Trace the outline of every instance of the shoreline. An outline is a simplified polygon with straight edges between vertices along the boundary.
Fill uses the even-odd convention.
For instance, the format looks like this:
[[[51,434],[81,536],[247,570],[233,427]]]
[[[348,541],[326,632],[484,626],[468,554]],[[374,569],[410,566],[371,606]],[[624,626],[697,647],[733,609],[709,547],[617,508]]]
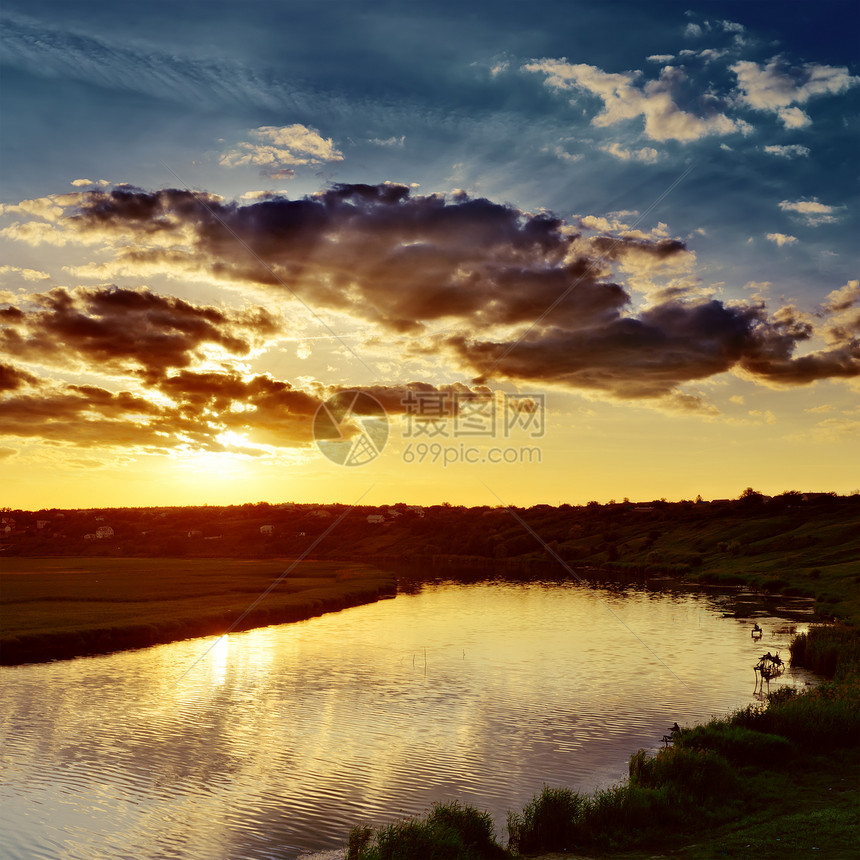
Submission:
[[[180,593],[147,598],[134,588],[140,583],[122,583],[123,599],[91,593],[107,576],[102,568],[83,576],[61,571],[11,571],[3,574],[7,592],[17,587],[17,596],[3,599],[3,628],[0,643],[0,667],[38,664],[114,653],[193,639],[301,621],[395,596],[397,587],[393,574],[354,564],[347,570],[329,563],[302,562],[301,577],[284,578],[283,586],[266,593],[271,559],[258,562],[266,577],[245,585],[245,596],[225,588],[219,593],[190,594],[214,561],[208,558],[180,589]],[[37,594],[38,586],[51,577],[55,590],[65,586],[62,596]],[[112,577],[119,580],[130,559],[109,559],[120,562]],[[70,612],[84,616],[90,611],[91,621],[68,622]],[[177,578],[193,566],[183,559]],[[167,581],[171,588],[164,591],[176,591],[176,582]],[[168,560],[158,559],[162,567],[169,569]]]
[[[0,640],[0,667],[38,664],[135,650],[169,643],[302,621],[396,596],[399,580],[410,584],[425,580],[423,576],[408,573],[392,564],[393,572],[373,568],[359,573],[374,573],[369,580],[365,578],[346,580],[352,584],[345,589],[343,579],[333,584],[321,583],[315,588],[277,599],[244,612],[228,609],[200,611],[189,608],[185,617],[171,621],[151,620],[139,623],[99,624],[80,629],[41,631],[8,635],[4,631]],[[750,586],[707,583],[672,575],[631,576],[630,572],[608,568],[592,568],[584,572],[595,577],[595,582],[663,582],[693,590],[719,590],[728,592]],[[428,580],[451,577],[467,579],[464,566],[455,571],[446,564],[442,569],[429,569],[424,573],[432,573]],[[3,571],[3,577],[40,576],[32,571]],[[161,559],[105,559],[112,562],[169,561]],[[825,624],[830,620],[815,613],[808,623]],[[485,568],[475,571],[481,579],[491,572]],[[0,603],[8,607],[22,601],[4,601]],[[257,559],[260,564],[270,563],[272,559]],[[503,574],[512,572],[507,565],[503,565]],[[67,598],[70,604],[84,598]],[[200,559],[207,564],[219,559]],[[779,599],[780,595],[769,594],[770,599]]]
[[[49,634],[17,637],[0,642],[0,667],[39,664],[129,651],[198,638],[223,635],[227,626],[231,634],[275,625],[305,621],[325,614],[375,602],[392,596],[388,587],[382,586],[354,591],[350,595],[319,599],[299,605],[252,612],[236,626],[225,625],[226,617],[211,617],[156,630],[150,625],[135,625],[119,629],[93,629],[83,632],[60,632]]]
[[[587,793],[547,786],[520,811],[507,814],[507,844],[483,808],[454,801],[437,802],[427,814],[373,827],[357,825],[350,831],[343,860],[376,860],[414,856],[401,851],[416,843],[431,850],[456,845],[460,854],[421,853],[420,857],[455,856],[468,860],[600,860],[650,860],[673,857],[682,860],[710,860],[722,856],[779,860],[810,855],[845,860],[856,857],[860,763],[860,632],[854,627],[819,630],[812,653],[804,646],[801,656],[821,662],[820,646],[840,653],[820,686],[800,691],[786,688],[769,695],[763,703],[742,708],[681,729],[671,745],[652,751],[642,749],[630,755],[627,778],[610,788]]]

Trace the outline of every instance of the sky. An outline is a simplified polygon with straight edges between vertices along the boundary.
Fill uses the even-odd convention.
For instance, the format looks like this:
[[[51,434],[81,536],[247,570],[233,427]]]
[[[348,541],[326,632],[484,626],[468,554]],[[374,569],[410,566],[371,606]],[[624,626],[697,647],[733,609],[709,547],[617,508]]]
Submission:
[[[857,245],[860,8],[853,2],[429,2],[82,2],[5,1],[0,49],[0,506],[28,508],[270,503],[518,505],[736,497],[748,486],[769,495],[789,490],[851,492],[860,489],[860,288]]]

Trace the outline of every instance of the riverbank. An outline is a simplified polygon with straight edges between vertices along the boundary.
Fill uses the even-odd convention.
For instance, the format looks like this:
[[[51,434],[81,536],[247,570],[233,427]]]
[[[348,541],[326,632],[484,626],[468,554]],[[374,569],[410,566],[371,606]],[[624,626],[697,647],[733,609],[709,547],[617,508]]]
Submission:
[[[394,576],[369,565],[307,560],[295,564],[289,559],[240,560],[228,559],[6,558],[1,575],[3,612],[0,621],[0,665],[14,665],[100,654],[302,620],[391,596],[397,591]]]
[[[435,806],[425,818],[402,821],[381,829],[355,828],[350,835],[346,860],[514,860],[519,857],[636,860],[676,857],[686,860],[711,860],[718,857],[792,859],[798,857],[854,858],[856,854],[860,792],[860,680],[857,663],[842,662],[837,679],[800,693],[786,687],[770,697],[766,705],[753,705],[701,726],[683,727],[672,745],[650,756],[641,750],[630,758],[629,778],[617,786],[588,795],[561,788],[546,788],[520,811],[509,813],[506,834],[493,833],[490,817],[477,809],[453,803]],[[849,645],[858,643],[857,631],[844,634]]]

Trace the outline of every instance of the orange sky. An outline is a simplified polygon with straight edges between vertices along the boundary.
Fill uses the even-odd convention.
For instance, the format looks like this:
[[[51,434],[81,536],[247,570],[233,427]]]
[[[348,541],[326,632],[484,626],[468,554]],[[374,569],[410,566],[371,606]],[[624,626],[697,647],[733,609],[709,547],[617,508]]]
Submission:
[[[193,25],[155,3],[131,22],[58,4],[42,18],[28,6],[6,22],[15,85],[4,89],[0,211],[0,504],[22,508],[239,503],[250,501],[499,504],[737,497],[747,485],[769,495],[792,489],[849,493],[860,488],[860,282],[856,268],[856,144],[860,72],[819,3],[767,22],[750,6],[743,20],[628,4],[626,28],[617,28],[612,4],[583,7],[568,22],[516,4],[480,25],[456,11],[431,15],[417,5],[394,16],[399,24],[345,10],[335,21],[311,15],[276,26],[256,8],[225,7],[206,22],[218,48],[198,43]]]

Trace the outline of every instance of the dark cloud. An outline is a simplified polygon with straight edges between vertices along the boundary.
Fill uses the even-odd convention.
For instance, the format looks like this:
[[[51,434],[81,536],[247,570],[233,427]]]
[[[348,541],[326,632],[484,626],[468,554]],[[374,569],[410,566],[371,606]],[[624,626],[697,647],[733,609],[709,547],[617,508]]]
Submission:
[[[491,376],[505,376],[525,380],[550,382],[576,388],[603,390],[622,398],[645,398],[677,395],[677,385],[703,379],[737,368],[761,380],[778,384],[804,384],[827,377],[852,377],[860,375],[860,343],[856,339],[806,356],[792,357],[798,344],[810,338],[813,327],[790,312],[779,312],[770,319],[762,306],[728,306],[716,300],[695,302],[668,301],[641,312],[637,317],[619,317],[596,329],[577,331],[558,328],[534,330],[521,341],[489,341],[457,335],[446,341],[464,363],[470,364],[481,380]]]
[[[144,398],[126,392],[114,393],[94,386],[52,385],[44,383],[36,389],[20,389],[0,401],[0,435],[54,442],[65,442],[84,447],[145,446],[161,449],[177,445],[180,440],[169,428],[163,411]]]
[[[547,213],[529,214],[514,207],[460,194],[415,196],[405,185],[339,185],[303,199],[269,198],[245,206],[213,196],[172,189],[150,192],[130,187],[66,195],[65,213],[50,230],[103,235],[119,248],[117,264],[155,264],[293,292],[314,309],[340,311],[372,321],[385,331],[410,335],[414,352],[430,354],[443,347],[478,378],[501,377],[603,391],[619,397],[680,399],[679,385],[735,369],[766,383],[791,385],[860,374],[852,281],[822,311],[817,327],[789,308],[770,314],[763,305],[701,299],[692,278],[654,285],[654,274],[691,265],[694,256],[680,240],[628,230],[584,237],[578,229]],[[57,343],[69,344],[90,359],[125,362],[153,380],[165,378],[169,369],[190,369],[199,344],[211,341],[238,355],[276,327],[266,312],[205,309],[135,291],[104,293],[51,291],[35,325],[10,317],[9,352],[22,357]],[[651,305],[639,309],[613,269],[648,282]],[[111,323],[122,318],[141,331],[140,347],[114,338]],[[829,348],[799,357],[796,352],[819,333]],[[256,392],[262,415],[284,392]],[[451,334],[426,336],[426,325],[441,323]]]
[[[27,312],[17,308],[0,309],[0,349],[7,354],[27,361],[69,367],[78,362],[102,369],[135,373],[146,379],[153,380],[163,377],[169,369],[189,367],[204,345],[217,345],[233,355],[243,356],[279,330],[278,320],[263,308],[236,310],[194,305],[178,298],[161,296],[144,289],[88,288],[79,287],[71,290],[59,288],[31,297],[35,307]]]
[[[248,376],[229,369],[206,371],[183,369],[149,383],[141,393],[126,391],[115,392],[93,385],[82,386],[41,379],[9,365],[0,365],[0,382],[7,393],[0,401],[0,437],[28,438],[83,447],[132,447],[152,451],[188,448],[215,452],[227,451],[258,455],[266,452],[264,447],[277,449],[303,447],[313,443],[313,418],[326,398],[348,390],[343,387],[328,387],[318,384],[300,388],[264,374]],[[348,389],[370,393],[393,418],[408,409],[407,400],[416,392],[456,392],[463,398],[479,393],[461,384],[437,387],[418,382],[400,386],[376,386]],[[346,434],[360,431],[358,423],[342,428]]]
[[[302,200],[268,199],[245,206],[178,190],[150,192],[128,188],[84,193],[68,224],[79,232],[105,231],[130,237],[132,241],[120,255],[121,263],[159,262],[208,272],[216,276],[278,287],[284,285],[314,307],[349,311],[395,331],[420,331],[425,323],[451,318],[477,325],[528,323],[570,289],[570,293],[553,310],[554,320],[573,324],[626,300],[626,293],[616,285],[599,283],[607,268],[577,246],[578,234],[550,215],[525,213],[511,206],[458,194],[449,200],[439,195],[413,196],[404,185],[341,185]],[[679,242],[659,245],[660,256],[682,253],[685,246]],[[174,234],[177,242],[172,247],[162,234]],[[148,240],[158,233],[158,247],[149,247]],[[193,235],[193,247],[187,248],[188,230]]]
[[[0,363],[0,392],[14,390],[22,387],[26,385],[37,385],[39,381],[37,377],[21,369],[5,363]]]

